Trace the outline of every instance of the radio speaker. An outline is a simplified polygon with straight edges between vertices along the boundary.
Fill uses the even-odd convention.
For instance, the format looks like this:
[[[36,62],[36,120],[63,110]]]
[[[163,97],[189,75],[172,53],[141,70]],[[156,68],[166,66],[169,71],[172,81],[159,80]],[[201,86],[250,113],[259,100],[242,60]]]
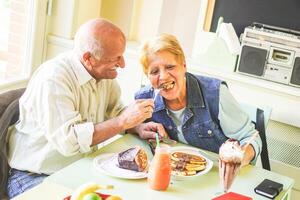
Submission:
[[[296,85],[300,85],[300,57],[296,57],[293,69],[290,83]]]
[[[264,69],[266,61],[267,53],[268,53],[267,50],[244,45],[241,52],[239,66],[238,65],[238,70],[241,72],[250,74],[258,76],[262,76],[264,72]]]

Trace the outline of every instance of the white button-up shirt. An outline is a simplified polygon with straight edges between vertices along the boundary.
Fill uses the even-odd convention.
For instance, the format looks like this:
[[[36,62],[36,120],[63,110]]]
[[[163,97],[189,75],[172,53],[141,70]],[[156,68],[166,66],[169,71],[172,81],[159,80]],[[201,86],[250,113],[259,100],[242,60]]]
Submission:
[[[69,52],[60,55],[57,57],[42,64],[34,74],[31,79],[24,94],[20,100],[20,119],[16,126],[10,128],[9,149],[9,164],[13,168],[39,173],[51,174],[77,160],[83,157],[86,153],[91,151],[91,146],[94,129],[94,124],[116,116],[122,111],[124,107],[120,99],[121,92],[116,80],[102,80],[98,82],[89,74],[73,52]]]

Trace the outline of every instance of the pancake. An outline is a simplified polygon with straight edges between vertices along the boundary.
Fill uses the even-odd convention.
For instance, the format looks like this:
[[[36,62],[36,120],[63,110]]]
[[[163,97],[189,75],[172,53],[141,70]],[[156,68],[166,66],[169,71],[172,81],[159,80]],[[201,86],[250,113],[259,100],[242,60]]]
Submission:
[[[190,176],[194,175],[203,170],[206,168],[206,159],[200,156],[183,152],[175,152],[171,153],[171,165],[172,173],[173,175]]]
[[[205,158],[198,156],[199,155],[190,154],[182,152],[173,152],[171,155],[171,159],[175,161],[179,161],[191,163],[198,164],[205,164],[206,162]]]

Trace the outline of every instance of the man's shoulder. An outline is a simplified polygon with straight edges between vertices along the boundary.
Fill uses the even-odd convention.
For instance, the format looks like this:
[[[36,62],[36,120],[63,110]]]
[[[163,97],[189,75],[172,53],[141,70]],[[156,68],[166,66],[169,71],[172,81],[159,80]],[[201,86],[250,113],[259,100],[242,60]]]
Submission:
[[[64,53],[60,54],[53,58],[46,61],[37,69],[36,74],[37,75],[39,76],[40,75],[46,78],[48,77],[52,79],[66,77],[70,76],[72,73],[73,75],[70,60],[70,55],[67,51],[67,53]]]
[[[44,62],[41,66],[47,65],[46,66],[50,65],[54,66],[52,68],[58,67],[56,68],[63,68],[60,66],[67,66],[65,65],[69,66],[71,64],[70,61],[72,57],[72,56],[71,52],[63,52],[65,53],[61,53],[50,59]]]

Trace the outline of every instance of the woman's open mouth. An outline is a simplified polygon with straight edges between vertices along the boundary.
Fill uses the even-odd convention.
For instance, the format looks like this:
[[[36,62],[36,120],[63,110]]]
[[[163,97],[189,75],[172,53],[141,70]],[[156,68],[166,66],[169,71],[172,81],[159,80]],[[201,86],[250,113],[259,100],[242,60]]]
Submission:
[[[159,88],[163,89],[164,90],[168,90],[173,89],[175,85],[175,81],[169,81],[171,82],[166,82],[161,84],[160,86],[159,84]]]

